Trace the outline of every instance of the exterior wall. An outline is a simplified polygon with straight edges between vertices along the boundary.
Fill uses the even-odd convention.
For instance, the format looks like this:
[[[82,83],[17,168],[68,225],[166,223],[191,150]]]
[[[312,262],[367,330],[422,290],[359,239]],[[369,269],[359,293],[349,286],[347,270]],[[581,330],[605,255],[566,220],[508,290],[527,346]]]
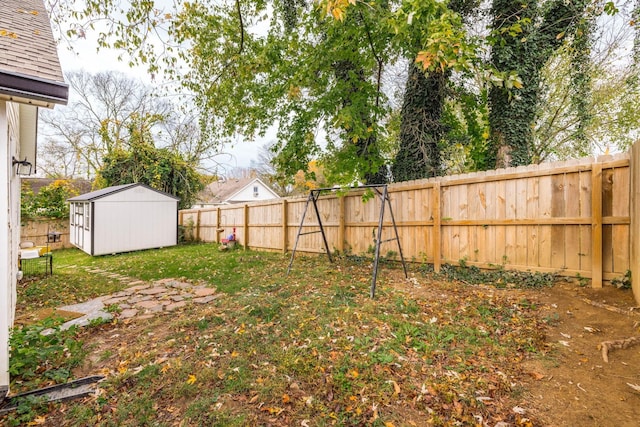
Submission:
[[[245,202],[256,201],[269,200],[279,198],[279,196],[275,195],[272,191],[262,184],[260,181],[257,180],[252,182],[240,191],[231,197],[228,202],[232,203],[237,202]],[[258,187],[258,194],[254,196],[254,187]]]
[[[99,200],[94,202],[94,216],[92,225],[93,243],[92,255],[100,255],[177,245],[177,200],[163,200],[165,201],[121,201]]]
[[[19,125],[19,110],[18,105],[0,100],[0,224],[7,224],[8,231],[0,230],[0,397],[4,397],[9,385],[9,337],[10,329],[13,325],[16,299],[16,289],[18,269],[18,246],[20,238],[20,181],[12,165],[12,157],[18,157]]]

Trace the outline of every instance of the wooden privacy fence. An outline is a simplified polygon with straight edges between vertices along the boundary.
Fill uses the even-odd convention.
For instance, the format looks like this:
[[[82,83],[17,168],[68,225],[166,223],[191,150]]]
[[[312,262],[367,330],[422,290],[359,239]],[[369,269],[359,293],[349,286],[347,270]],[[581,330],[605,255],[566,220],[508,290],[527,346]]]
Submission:
[[[43,219],[23,220],[23,223],[21,227],[21,241],[31,241],[40,246],[48,246],[52,249],[68,248],[73,247],[69,240],[69,220],[65,218],[66,219]],[[50,232],[56,232],[60,233],[60,241],[55,243],[47,243],[47,234]]]
[[[620,155],[475,173],[392,184],[388,188],[404,256],[408,260],[433,263],[437,272],[442,263],[459,263],[462,259],[469,265],[557,273],[568,276],[591,278],[593,287],[601,287],[603,281],[621,277],[630,269],[630,155],[625,153]],[[218,243],[235,229],[240,244],[253,249],[289,251],[294,244],[306,198],[293,198],[267,202],[180,211],[179,221],[192,239]],[[330,249],[342,252],[365,253],[373,246],[380,210],[378,197],[363,203],[362,191],[355,190],[343,196],[331,194],[319,198],[318,206]],[[297,250],[316,253],[324,251],[321,234],[301,235]],[[317,229],[316,215],[306,215],[303,232]],[[386,215],[382,241],[393,237],[390,216]],[[381,254],[397,250],[395,243],[381,247]]]

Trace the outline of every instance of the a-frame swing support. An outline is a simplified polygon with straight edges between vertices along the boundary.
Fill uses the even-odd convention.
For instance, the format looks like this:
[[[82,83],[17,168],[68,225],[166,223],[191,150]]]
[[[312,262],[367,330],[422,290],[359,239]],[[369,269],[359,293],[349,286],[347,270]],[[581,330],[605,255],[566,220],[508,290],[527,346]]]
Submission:
[[[405,276],[408,277],[406,265],[399,238],[396,224],[388,193],[387,185],[362,185],[364,186],[350,187],[350,189],[371,189],[375,192],[377,197],[381,202],[379,219],[375,243],[375,250],[370,297],[374,298],[375,294],[380,253],[380,244],[392,241],[396,241]],[[323,192],[332,191],[336,192],[337,188],[318,188],[310,191],[303,211],[287,271],[287,276],[292,267],[300,236],[317,233],[321,233],[325,250],[330,262],[333,262],[327,241],[317,203],[318,199]],[[302,232],[306,215],[310,204],[313,206],[318,224],[318,230]],[[395,237],[388,239],[382,241],[382,235],[385,211],[387,206],[388,208],[393,228]]]

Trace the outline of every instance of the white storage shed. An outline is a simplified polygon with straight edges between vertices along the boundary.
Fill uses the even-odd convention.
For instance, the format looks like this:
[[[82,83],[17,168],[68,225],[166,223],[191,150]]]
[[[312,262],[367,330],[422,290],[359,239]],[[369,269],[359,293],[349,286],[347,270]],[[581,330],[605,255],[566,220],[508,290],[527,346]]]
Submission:
[[[134,183],[105,188],[68,199],[70,203],[70,242],[83,251],[91,255],[100,255],[171,246],[177,245],[178,235],[178,198],[170,194],[159,191],[140,183]]]

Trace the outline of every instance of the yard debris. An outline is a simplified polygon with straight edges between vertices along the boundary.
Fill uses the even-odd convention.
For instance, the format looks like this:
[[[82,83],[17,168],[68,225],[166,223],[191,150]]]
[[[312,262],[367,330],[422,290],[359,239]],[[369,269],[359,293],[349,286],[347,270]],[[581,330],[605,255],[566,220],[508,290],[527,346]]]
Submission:
[[[625,310],[622,309],[611,305],[594,301],[587,298],[581,298],[582,301],[593,306],[606,309],[606,310],[625,315],[629,316],[631,315],[635,315],[636,313],[633,309]]]
[[[603,341],[598,345],[598,349],[601,350],[604,362],[608,363],[608,354],[610,350],[615,349],[625,349],[634,345],[640,343],[640,337],[629,337],[631,338],[617,340],[607,341]]]
[[[636,384],[627,383],[627,385],[633,389],[634,390],[640,392],[640,385]]]

